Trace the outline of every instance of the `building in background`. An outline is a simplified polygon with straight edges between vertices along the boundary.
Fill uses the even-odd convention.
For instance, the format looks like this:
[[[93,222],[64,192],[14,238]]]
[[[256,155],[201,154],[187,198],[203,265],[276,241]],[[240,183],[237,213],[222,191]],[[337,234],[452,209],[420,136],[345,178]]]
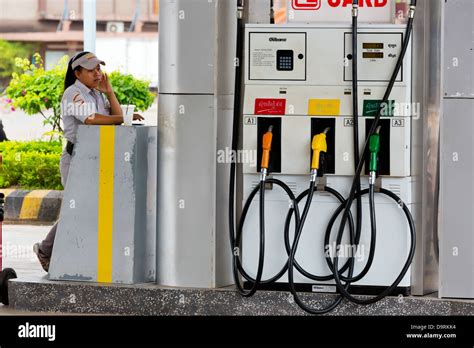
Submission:
[[[157,87],[158,81],[158,24],[159,0],[97,0],[97,55],[107,62],[106,71],[119,70],[133,74],[136,77],[149,80],[151,87]],[[0,38],[9,41],[35,43],[40,44],[40,54],[44,57],[46,69],[50,68],[65,54],[72,55],[83,49],[83,0],[0,0]]]

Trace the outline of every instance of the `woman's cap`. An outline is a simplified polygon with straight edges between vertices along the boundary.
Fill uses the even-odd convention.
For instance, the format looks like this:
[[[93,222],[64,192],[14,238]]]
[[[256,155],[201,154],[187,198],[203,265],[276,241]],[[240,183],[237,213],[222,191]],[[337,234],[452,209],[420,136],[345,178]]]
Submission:
[[[105,62],[99,59],[92,53],[88,53],[76,59],[72,62],[72,69],[74,69],[80,66],[86,69],[90,70],[94,69],[97,65],[102,64],[100,65],[105,65]]]

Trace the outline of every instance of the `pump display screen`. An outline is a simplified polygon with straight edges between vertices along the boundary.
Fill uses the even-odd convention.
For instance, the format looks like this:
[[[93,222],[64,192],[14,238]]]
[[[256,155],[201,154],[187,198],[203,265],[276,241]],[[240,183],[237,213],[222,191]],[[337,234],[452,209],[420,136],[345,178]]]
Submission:
[[[282,71],[293,71],[294,67],[294,51],[292,50],[278,50],[277,53],[277,70]]]
[[[384,57],[384,53],[382,52],[364,52],[363,54],[363,58],[366,59],[383,59]]]
[[[363,49],[382,49],[384,48],[384,44],[382,43],[363,43]]]

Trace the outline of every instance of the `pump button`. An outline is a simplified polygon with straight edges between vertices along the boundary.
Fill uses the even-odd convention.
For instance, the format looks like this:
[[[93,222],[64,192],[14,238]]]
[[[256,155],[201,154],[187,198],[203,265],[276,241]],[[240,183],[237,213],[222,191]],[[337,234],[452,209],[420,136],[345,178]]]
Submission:
[[[292,50],[278,50],[277,53],[277,70],[280,71],[293,71],[294,69],[294,51]]]

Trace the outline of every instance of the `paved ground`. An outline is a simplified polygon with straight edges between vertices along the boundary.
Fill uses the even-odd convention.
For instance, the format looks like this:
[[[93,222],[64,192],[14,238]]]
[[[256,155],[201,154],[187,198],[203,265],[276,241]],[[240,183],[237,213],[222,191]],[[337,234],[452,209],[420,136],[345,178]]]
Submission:
[[[16,271],[18,276],[22,277],[30,275],[46,274],[42,269],[32,249],[33,244],[43,239],[52,226],[9,225],[3,225],[3,266],[12,268]],[[30,315],[35,313],[12,310],[0,304],[0,315],[17,315],[26,314]]]
[[[11,225],[3,225],[3,238],[4,252],[3,266],[13,268],[16,272],[19,278],[28,278],[29,276],[38,277],[46,276],[46,274],[42,269],[32,249],[33,244],[42,240],[50,230],[51,226]],[[0,304],[0,316],[11,315],[36,315],[40,316],[69,315],[74,315],[69,313],[54,313],[34,312],[15,310]]]
[[[4,267],[9,267],[14,268],[18,275],[25,275],[36,274],[42,269],[32,249],[33,244],[42,240],[50,230],[51,226],[12,225],[3,225],[3,246],[4,256],[3,263]]]

